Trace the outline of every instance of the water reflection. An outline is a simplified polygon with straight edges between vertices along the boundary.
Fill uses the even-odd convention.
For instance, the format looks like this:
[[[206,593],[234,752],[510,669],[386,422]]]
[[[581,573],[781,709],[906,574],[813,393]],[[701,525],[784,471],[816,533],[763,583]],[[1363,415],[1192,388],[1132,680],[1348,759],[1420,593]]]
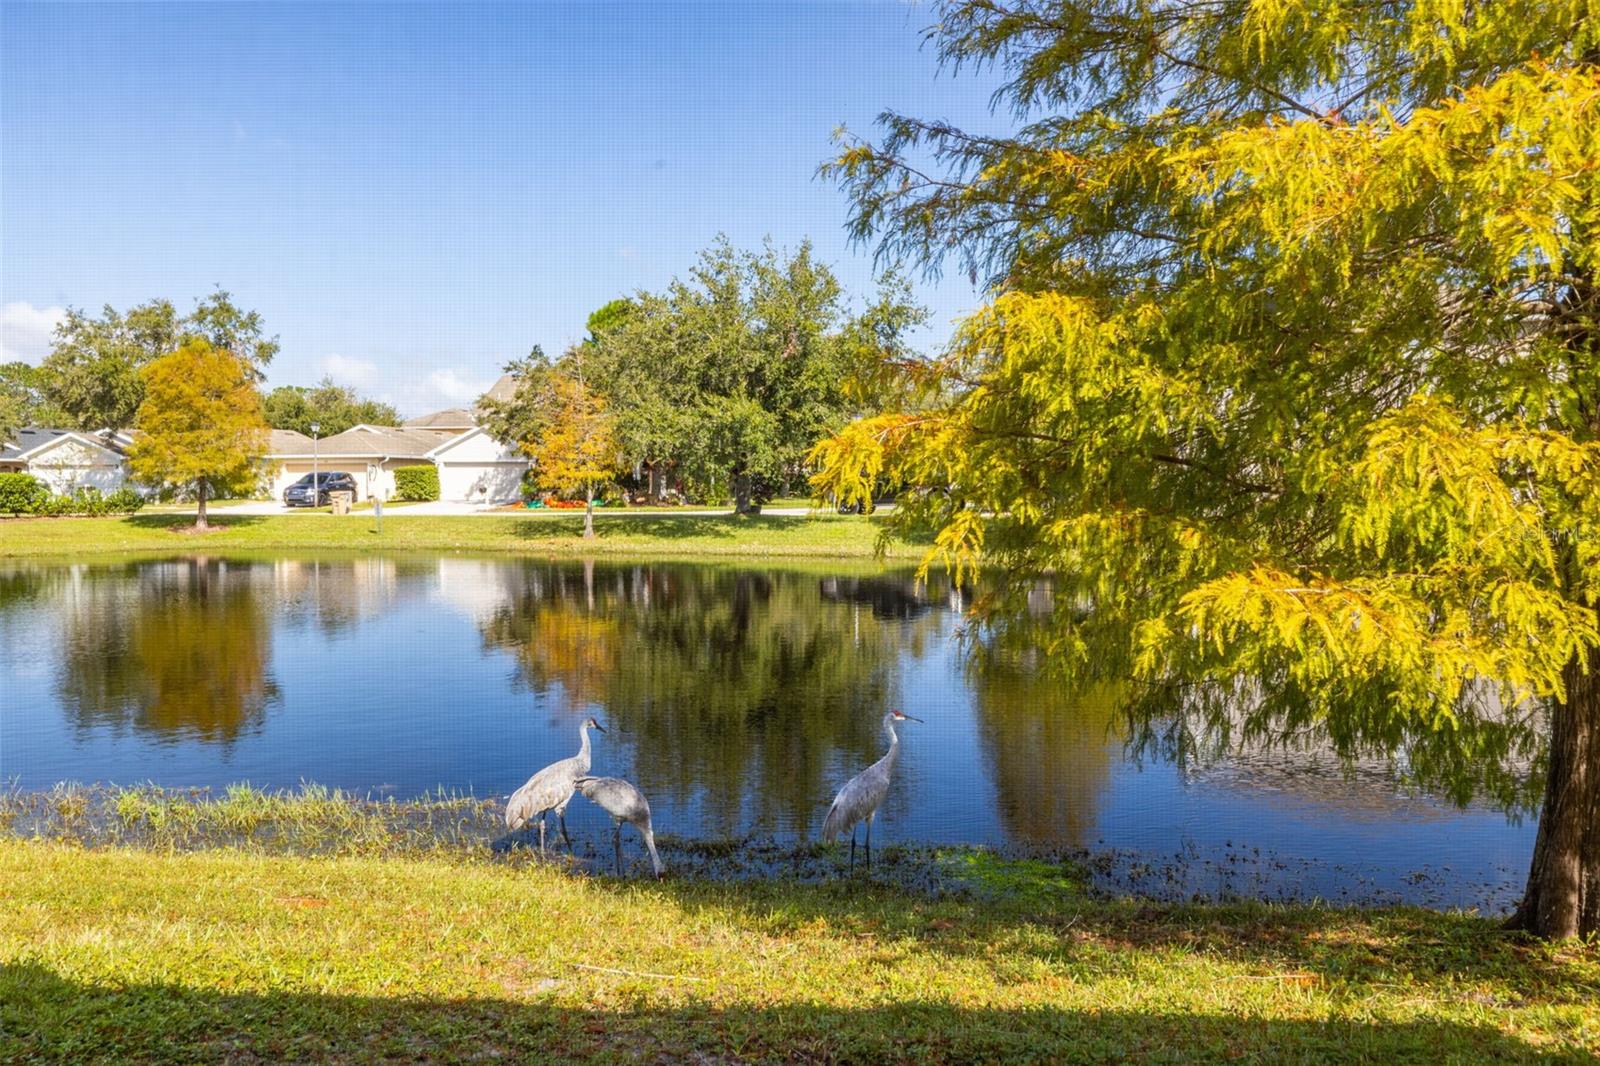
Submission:
[[[1010,837],[1038,845],[1081,847],[1092,841],[1091,834],[1099,820],[1099,800],[1109,781],[1112,765],[1124,747],[1117,693],[1108,686],[1074,689],[1013,658],[980,654],[972,659],[970,668],[985,760],[996,786],[999,815]]]
[[[1534,831],[1485,806],[1457,808],[1462,792],[1408,788],[1395,771],[1460,766],[1477,772],[1474,795],[1506,795],[1537,774],[1520,722],[1486,708],[1439,742],[1396,732],[1368,770],[1342,759],[1352,744],[1305,719],[1292,747],[1268,743],[1255,717],[1301,713],[1246,691],[1212,705],[1200,691],[1172,701],[1146,691],[1144,713],[1112,685],[1075,692],[1048,676],[1038,656],[979,629],[960,642],[962,595],[900,574],[419,555],[257,559],[186,558],[122,564],[0,567],[0,778],[33,789],[68,780],[218,787],[244,779],[268,789],[308,782],[404,798],[441,787],[503,797],[548,761],[572,754],[577,719],[596,712],[612,730],[596,748],[596,771],[631,778],[645,788],[661,831],[687,835],[814,835],[834,789],[882,753],[881,713],[899,705],[927,722],[912,730],[879,824],[886,840],[1126,848],[1144,855],[1202,854],[1231,869],[1226,850],[1241,842],[1328,862],[1376,863],[1401,899],[1421,864],[1473,871],[1450,882],[1517,887]],[[1057,605],[1048,588],[1029,587],[1024,598],[1029,617],[1050,618]],[[1297,887],[1337,893],[1333,879]],[[573,808],[574,832],[593,810]]]
[[[715,816],[709,830],[728,835],[747,825],[806,826],[830,796],[838,767],[876,758],[880,740],[876,724],[886,706],[899,656],[928,638],[932,625],[910,623],[928,610],[906,583],[877,582],[859,598],[842,593],[842,583],[824,579],[819,610],[818,580],[804,575],[641,565],[622,568],[529,563],[522,567],[504,605],[482,624],[487,644],[514,650],[524,681],[537,691],[557,690],[575,719],[594,708],[620,724],[633,746],[633,763],[642,783],[683,803],[698,797]]]
[[[255,726],[278,692],[270,675],[271,623],[267,592],[262,591],[260,568],[198,557],[115,569],[84,568],[58,592],[62,648],[57,687],[62,706],[82,728],[104,725],[133,728],[166,737],[228,742]]]

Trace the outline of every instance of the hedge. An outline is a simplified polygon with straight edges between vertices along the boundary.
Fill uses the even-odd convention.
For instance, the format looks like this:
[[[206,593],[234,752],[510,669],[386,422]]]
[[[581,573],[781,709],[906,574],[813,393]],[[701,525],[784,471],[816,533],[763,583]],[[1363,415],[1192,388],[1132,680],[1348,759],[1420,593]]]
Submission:
[[[0,512],[12,514],[34,514],[50,496],[49,489],[42,481],[26,473],[0,473]]]
[[[57,516],[77,515],[98,516],[138,512],[144,505],[145,498],[130,487],[123,487],[108,495],[93,487],[83,487],[70,494],[52,494],[44,483],[30,474],[0,474],[0,513]]]
[[[415,465],[397,468],[394,472],[397,499],[405,501],[434,501],[440,499],[440,485],[437,467],[430,465]]]

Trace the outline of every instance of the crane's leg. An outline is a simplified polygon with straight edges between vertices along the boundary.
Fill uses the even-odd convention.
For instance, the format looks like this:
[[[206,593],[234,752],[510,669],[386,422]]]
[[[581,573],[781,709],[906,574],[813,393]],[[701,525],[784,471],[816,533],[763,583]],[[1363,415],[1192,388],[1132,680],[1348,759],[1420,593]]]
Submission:
[[[852,827],[852,835],[850,855],[849,869],[852,874],[854,865],[856,848],[856,829],[854,825]]]
[[[620,879],[623,875],[622,850],[620,840],[621,834],[620,821],[615,827],[614,841],[615,845],[616,873]]]
[[[867,817],[865,837],[865,850],[866,866],[869,871],[871,867],[871,832],[873,821],[875,817],[875,811]]]
[[[545,813],[541,813],[539,820],[539,844],[541,857],[544,857],[546,853],[546,825],[547,817]]]
[[[564,809],[558,811],[558,819],[560,830],[569,850],[569,854],[575,854],[571,838],[566,827],[564,817]]]

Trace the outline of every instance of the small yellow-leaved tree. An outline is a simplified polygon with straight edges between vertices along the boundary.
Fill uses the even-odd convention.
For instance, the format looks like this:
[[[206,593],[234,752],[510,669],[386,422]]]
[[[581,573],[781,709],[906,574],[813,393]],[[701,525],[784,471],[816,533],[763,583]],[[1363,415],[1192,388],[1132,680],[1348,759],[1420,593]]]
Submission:
[[[179,487],[193,485],[198,503],[195,528],[207,529],[207,499],[218,489],[242,484],[256,476],[258,462],[266,451],[268,429],[250,367],[236,355],[198,338],[185,341],[177,350],[148,364],[141,372],[145,394],[135,421],[141,435],[129,452],[134,476],[149,483]]]
[[[534,459],[534,480],[543,487],[561,494],[581,492],[586,503],[583,537],[594,537],[593,513],[596,490],[617,472],[622,461],[614,430],[614,420],[601,396],[586,386],[581,377],[558,365],[544,374],[540,383],[542,417],[538,436],[522,441],[522,448]]]

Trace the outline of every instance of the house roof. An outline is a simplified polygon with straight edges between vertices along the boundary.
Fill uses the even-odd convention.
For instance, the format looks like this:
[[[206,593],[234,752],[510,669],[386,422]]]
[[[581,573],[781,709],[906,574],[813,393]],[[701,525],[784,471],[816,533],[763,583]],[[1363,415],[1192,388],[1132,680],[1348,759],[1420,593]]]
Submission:
[[[39,427],[25,427],[18,430],[12,439],[4,442],[4,447],[0,449],[0,461],[24,461],[65,439],[73,439],[84,444],[121,457],[122,451],[116,440],[109,440],[96,434],[57,428]]]
[[[310,438],[301,436],[298,441],[285,441],[288,450],[279,451],[276,436],[283,431],[275,431],[270,454],[272,458],[310,458],[314,455],[326,458],[425,458],[428,452],[441,443],[438,432],[396,427],[382,427],[361,425],[313,443]]]
[[[406,429],[459,432],[476,427],[476,421],[472,412],[462,408],[451,408],[434,412],[403,421],[402,426]]]
[[[272,429],[269,433],[268,450],[269,454],[296,453],[302,449],[308,453],[312,450],[313,445],[310,437],[297,431],[282,429]]]
[[[504,401],[512,399],[515,395],[517,387],[517,381],[510,373],[502,375],[490,388],[484,395],[484,398],[497,401]]]

